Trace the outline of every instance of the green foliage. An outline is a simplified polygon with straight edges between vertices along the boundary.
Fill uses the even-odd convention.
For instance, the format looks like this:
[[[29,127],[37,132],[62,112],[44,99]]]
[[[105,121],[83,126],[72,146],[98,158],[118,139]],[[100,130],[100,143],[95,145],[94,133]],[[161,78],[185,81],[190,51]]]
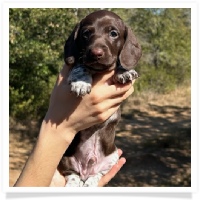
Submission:
[[[10,85],[9,89],[10,95],[10,114],[15,117],[23,119],[28,117],[33,118],[42,117],[47,109],[49,100],[49,96],[55,80],[55,76],[58,74],[59,68],[63,62],[63,49],[64,43],[71,30],[76,22],[77,18],[74,14],[74,10],[56,9],[10,9],[10,55],[9,53],[10,63],[9,71]]]
[[[10,38],[9,42],[10,48],[10,64],[9,71],[10,85],[9,89],[10,97],[10,115],[19,119],[23,119],[32,118],[37,119],[43,117],[48,107],[50,93],[60,68],[63,63],[63,48],[65,41],[73,29],[76,23],[92,11],[98,10],[97,8],[79,9],[37,9],[10,9],[10,32],[9,30]],[[116,9],[108,9],[118,14],[132,29],[135,33],[142,47],[143,55],[136,68],[141,77],[138,80],[135,86],[137,92],[148,90],[161,93],[170,91],[179,84],[190,79],[191,38],[190,15],[190,9]]]
[[[141,45],[142,43],[143,54],[142,58],[137,68],[141,76],[140,81],[142,82],[135,87],[140,91],[145,89],[157,92],[167,92],[173,89],[176,85],[181,84],[186,80],[190,79],[191,71],[190,73],[191,65],[190,61],[191,57],[191,38],[190,15],[190,9],[135,9],[129,22],[133,29],[135,29],[136,34],[139,38]]]

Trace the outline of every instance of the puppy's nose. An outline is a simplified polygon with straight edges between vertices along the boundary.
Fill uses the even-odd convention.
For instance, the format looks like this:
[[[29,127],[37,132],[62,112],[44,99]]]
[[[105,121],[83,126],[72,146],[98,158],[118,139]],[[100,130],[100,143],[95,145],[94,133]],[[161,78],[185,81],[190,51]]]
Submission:
[[[102,57],[104,53],[102,48],[92,48],[91,51],[92,56],[98,57],[98,58]]]

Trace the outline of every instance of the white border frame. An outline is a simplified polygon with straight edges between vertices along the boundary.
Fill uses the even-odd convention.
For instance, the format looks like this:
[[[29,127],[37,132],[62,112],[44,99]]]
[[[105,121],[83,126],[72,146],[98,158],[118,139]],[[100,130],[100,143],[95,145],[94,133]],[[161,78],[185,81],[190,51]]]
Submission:
[[[129,0],[121,1],[114,0],[88,1],[56,1],[56,2],[44,0],[39,2],[27,1],[12,2],[4,1],[1,8],[2,14],[1,18],[3,25],[3,33],[1,37],[2,41],[2,57],[1,78],[2,100],[1,105],[2,114],[1,112],[2,134],[2,145],[3,149],[2,154],[3,172],[2,170],[3,184],[3,191],[7,193],[47,193],[112,193],[142,193],[146,192],[151,193],[186,193],[197,192],[197,186],[198,168],[197,162],[199,158],[197,157],[198,151],[198,123],[197,109],[199,110],[197,102],[198,102],[198,98],[196,98],[197,93],[198,75],[197,77],[198,65],[198,59],[197,55],[198,51],[198,39],[197,37],[198,33],[197,26],[198,28],[197,20],[198,8],[199,6],[197,1],[187,2],[189,1],[173,1],[169,2],[151,1],[145,1],[141,0],[137,2]],[[102,6],[106,8],[191,8],[192,28],[191,36],[192,48],[192,58],[191,62],[192,66],[192,138],[192,147],[191,145],[192,157],[191,159],[192,163],[191,169],[192,173],[192,183],[191,187],[119,187],[87,188],[77,188],[66,188],[47,188],[49,187],[39,188],[9,187],[9,137],[9,115],[8,111],[9,103],[9,87],[8,89],[9,78],[9,8],[77,8],[75,7],[84,8],[101,8]]]

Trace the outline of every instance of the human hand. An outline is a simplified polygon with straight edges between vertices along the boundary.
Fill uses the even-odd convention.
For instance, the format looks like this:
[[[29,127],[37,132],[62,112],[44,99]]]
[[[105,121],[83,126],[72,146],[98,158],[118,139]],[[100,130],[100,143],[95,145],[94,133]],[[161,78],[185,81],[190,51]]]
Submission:
[[[118,161],[118,163],[117,163],[112,167],[110,171],[101,178],[99,182],[98,187],[102,187],[106,185],[118,172],[125,163],[126,161],[127,160],[123,157],[121,157]],[[50,185],[50,187],[64,187],[66,185],[66,181],[64,176],[63,176],[57,171],[56,171]],[[118,153],[119,157],[121,156],[123,152],[122,151],[121,149],[118,149]]]
[[[113,178],[114,178],[114,177],[122,167],[125,164],[126,160],[124,157],[120,157],[122,158],[119,158],[118,162],[112,167],[110,171],[101,178],[99,182],[98,187],[102,187],[108,184],[109,181]],[[123,152],[122,151],[121,149],[118,149],[118,153],[119,157],[121,156]]]
[[[112,115],[119,107],[122,101],[126,99],[133,92],[133,88],[131,83],[123,85],[121,84],[113,84],[111,81],[114,71],[107,72],[103,74],[99,74],[94,76],[93,81],[92,90],[90,94],[86,95],[83,97],[78,97],[70,92],[70,87],[67,81],[68,76],[70,67],[65,65],[58,76],[55,86],[51,95],[50,101],[49,108],[44,120],[46,124],[50,124],[51,128],[55,128],[53,129],[64,138],[65,138],[68,143],[70,143],[77,132],[81,130],[85,129],[95,124],[100,123],[104,121]]]

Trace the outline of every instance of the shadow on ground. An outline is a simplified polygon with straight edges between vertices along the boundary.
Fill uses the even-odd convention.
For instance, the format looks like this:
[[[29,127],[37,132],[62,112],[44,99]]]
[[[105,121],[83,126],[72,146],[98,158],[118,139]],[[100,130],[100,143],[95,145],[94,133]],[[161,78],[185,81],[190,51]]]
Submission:
[[[190,109],[189,107],[161,106],[149,104],[148,112],[142,111],[140,109],[136,109],[129,111],[122,115],[122,119],[118,126],[116,137],[116,141],[117,147],[122,149],[124,153],[123,155],[127,161],[126,163],[117,175],[107,186],[117,186],[142,187],[147,186],[170,187],[187,187],[191,186],[191,150],[191,128]]]

